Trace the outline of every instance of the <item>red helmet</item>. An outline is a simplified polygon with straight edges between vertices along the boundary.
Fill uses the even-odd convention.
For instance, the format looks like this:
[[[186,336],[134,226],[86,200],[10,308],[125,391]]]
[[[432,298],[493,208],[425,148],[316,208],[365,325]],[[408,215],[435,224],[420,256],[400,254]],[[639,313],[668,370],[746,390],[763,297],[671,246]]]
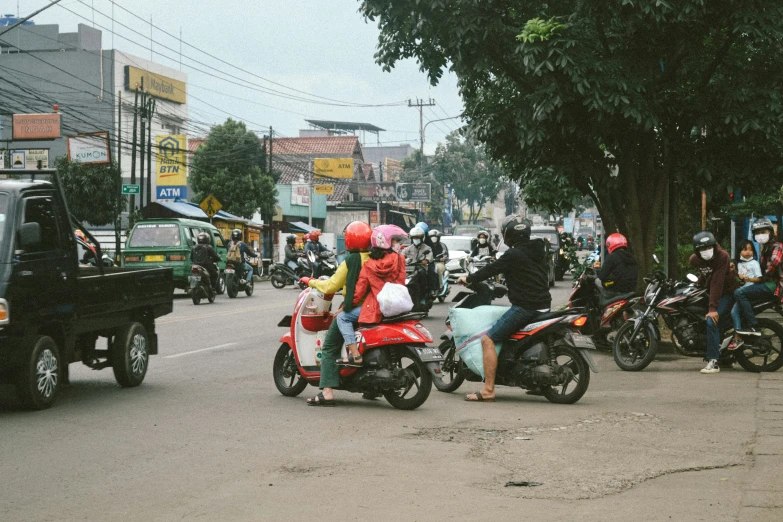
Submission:
[[[372,229],[367,223],[359,221],[354,221],[347,225],[344,231],[345,246],[348,251],[353,252],[369,251],[372,233]]]
[[[309,236],[311,241],[316,242],[319,240],[321,234],[320,230],[315,230],[311,232],[310,232]]]
[[[607,237],[606,242],[606,246],[610,254],[614,252],[617,248],[627,247],[628,245],[627,239],[621,234],[617,233],[613,233]]]

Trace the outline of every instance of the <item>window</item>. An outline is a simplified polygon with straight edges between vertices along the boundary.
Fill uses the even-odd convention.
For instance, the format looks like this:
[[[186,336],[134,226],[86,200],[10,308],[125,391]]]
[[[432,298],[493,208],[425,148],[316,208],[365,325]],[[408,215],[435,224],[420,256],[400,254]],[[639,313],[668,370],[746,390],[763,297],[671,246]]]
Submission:
[[[41,241],[39,245],[28,249],[26,253],[57,250],[61,247],[59,237],[55,207],[52,198],[48,197],[36,197],[27,199],[25,203],[25,208],[24,223],[38,223],[40,227],[40,237]]]
[[[225,245],[223,240],[221,236],[218,231],[213,231],[213,235],[215,244],[216,246],[221,248],[225,247]]]
[[[138,224],[133,232],[128,244],[129,247],[177,247],[181,244],[179,226],[174,223],[157,223],[155,224]]]

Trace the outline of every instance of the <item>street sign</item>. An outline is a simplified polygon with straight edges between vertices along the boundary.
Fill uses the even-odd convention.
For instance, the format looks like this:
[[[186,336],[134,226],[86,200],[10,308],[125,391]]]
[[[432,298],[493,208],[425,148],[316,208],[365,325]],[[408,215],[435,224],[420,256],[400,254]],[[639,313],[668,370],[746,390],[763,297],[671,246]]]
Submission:
[[[122,187],[122,194],[125,195],[135,195],[140,194],[140,185],[136,184],[123,184]]]
[[[431,202],[431,184],[427,183],[396,183],[396,190],[397,200],[403,202]]]
[[[222,204],[211,194],[203,200],[199,206],[206,213],[209,218],[211,218],[222,208]]]
[[[334,184],[315,184],[314,187],[314,193],[322,195],[334,195]]]
[[[25,168],[28,170],[34,170],[39,168],[39,162],[40,164],[40,168],[45,169],[49,167],[49,149],[25,149]]]
[[[25,151],[11,151],[11,163],[10,168],[16,170],[23,170],[26,168],[26,164]]]

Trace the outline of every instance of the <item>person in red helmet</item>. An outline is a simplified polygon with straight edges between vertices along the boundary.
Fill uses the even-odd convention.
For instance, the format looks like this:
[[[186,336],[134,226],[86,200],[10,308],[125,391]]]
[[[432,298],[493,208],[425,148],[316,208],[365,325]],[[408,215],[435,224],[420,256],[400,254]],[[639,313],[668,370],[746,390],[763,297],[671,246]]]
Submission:
[[[320,254],[329,250],[324,245],[320,243],[320,238],[321,234],[320,230],[315,230],[309,233],[310,242],[306,243],[304,249],[305,255],[311,251],[316,255],[316,261],[314,271],[316,277],[320,277]]]
[[[622,234],[614,233],[607,237],[606,244],[608,255],[603,265],[597,273],[596,285],[600,285],[602,293],[606,298],[635,291],[637,283],[638,265],[633,255],[628,249],[628,241]]]
[[[362,267],[369,258],[372,230],[366,222],[354,221],[344,229],[345,247],[349,253],[338,267],[334,275],[329,280],[321,280],[304,277],[299,282],[326,294],[333,294],[342,288],[344,297],[342,310],[332,322],[324,340],[322,351],[321,371],[319,387],[323,390],[315,396],[307,399],[307,404],[313,406],[334,406],[334,388],[339,385],[339,368],[337,364],[343,345],[347,345],[351,357],[347,360],[352,366],[361,364],[361,358],[355,343],[355,336],[352,325],[357,322],[362,308],[363,299],[354,305],[355,291]],[[351,328],[349,333],[347,325]]]

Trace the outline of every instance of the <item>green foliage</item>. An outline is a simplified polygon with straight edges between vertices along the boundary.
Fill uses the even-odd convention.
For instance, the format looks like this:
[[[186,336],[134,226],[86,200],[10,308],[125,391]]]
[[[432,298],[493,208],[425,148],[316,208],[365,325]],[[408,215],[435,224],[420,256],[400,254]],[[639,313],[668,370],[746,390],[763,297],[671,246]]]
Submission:
[[[565,27],[554,19],[556,18],[551,18],[548,20],[543,20],[539,18],[535,18],[527,21],[523,30],[517,37],[518,41],[526,43],[534,43],[537,39],[541,41],[549,40],[554,34],[557,31]]]
[[[105,165],[90,165],[78,163],[69,163],[66,157],[58,157],[56,164],[71,213],[80,221],[89,223],[96,226],[102,226],[113,223],[118,213],[118,208],[125,205],[126,199],[120,192],[119,181],[120,171],[116,163]]]
[[[743,201],[731,203],[722,207],[722,211],[732,217],[744,217],[775,214],[783,201],[783,187],[777,194],[773,193],[767,194],[759,194],[745,198]]]
[[[691,244],[679,244],[677,252],[677,262],[678,270],[677,274],[680,279],[684,279],[685,275],[689,272],[694,272],[695,269],[690,265],[690,258],[694,251]],[[664,263],[664,250],[662,245],[656,246],[655,253],[661,263]]]
[[[266,173],[266,156],[255,133],[247,130],[244,122],[236,122],[229,118],[224,124],[214,126],[203,145],[196,151],[191,171],[190,180],[195,193],[194,200],[201,201],[211,193],[221,202],[225,211],[239,216],[250,217],[257,209],[263,214],[271,214],[274,210],[277,195],[274,178]]]

